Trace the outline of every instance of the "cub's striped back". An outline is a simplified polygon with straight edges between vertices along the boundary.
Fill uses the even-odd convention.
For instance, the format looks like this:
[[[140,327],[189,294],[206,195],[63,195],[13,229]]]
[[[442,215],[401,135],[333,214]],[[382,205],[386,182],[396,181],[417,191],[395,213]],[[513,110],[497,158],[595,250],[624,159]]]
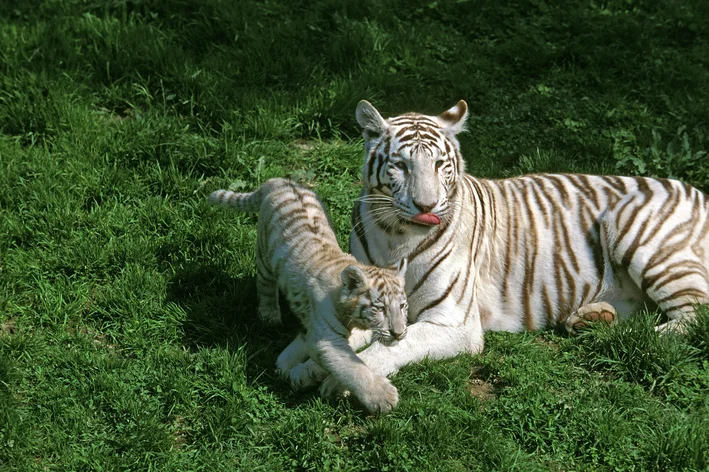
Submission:
[[[386,378],[375,376],[357,357],[347,342],[352,329],[373,330],[373,339],[389,345],[405,338],[408,307],[404,287],[405,259],[395,268],[381,268],[360,263],[340,249],[322,203],[312,191],[286,179],[270,179],[253,193],[237,193],[226,190],[213,191],[208,200],[212,203],[259,214],[256,262],[257,266],[256,280],[259,299],[259,316],[268,323],[280,323],[279,290],[285,295],[291,309],[301,320],[307,333],[297,337],[278,359],[278,367],[295,388],[302,388],[331,373],[348,387],[372,413],[388,412],[397,402],[397,391]],[[314,361],[301,365],[310,356]]]

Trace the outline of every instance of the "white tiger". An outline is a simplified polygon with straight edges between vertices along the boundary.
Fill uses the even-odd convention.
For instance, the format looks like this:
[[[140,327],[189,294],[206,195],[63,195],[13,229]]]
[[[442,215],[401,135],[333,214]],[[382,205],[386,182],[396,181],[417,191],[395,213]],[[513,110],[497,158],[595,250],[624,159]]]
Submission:
[[[374,331],[373,339],[388,345],[403,339],[406,333],[407,302],[404,287],[404,274],[408,265],[403,257],[396,270],[365,265],[341,250],[321,202],[313,192],[286,179],[270,179],[253,193],[237,193],[226,190],[215,191],[209,197],[210,202],[244,211],[259,213],[257,245],[257,287],[259,299],[259,316],[268,323],[280,323],[279,290],[284,293],[292,310],[301,320],[306,332],[297,336],[278,358],[277,366],[282,375],[289,378],[293,387],[299,389],[314,385],[330,374],[357,397],[370,413],[386,413],[396,406],[399,393],[386,377],[374,374],[357,356],[348,342],[352,328]],[[350,341],[357,346],[369,340],[358,335]],[[303,363],[309,357],[314,360]]]
[[[359,261],[385,266],[407,256],[406,290],[409,302],[409,335],[394,347],[375,343],[358,355],[377,374],[390,375],[406,364],[428,357],[438,359],[482,351],[484,330],[519,331],[563,323],[572,334],[589,321],[601,320],[611,322],[640,308],[658,306],[671,320],[663,327],[672,327],[693,317],[694,304],[707,301],[709,292],[709,212],[706,195],[676,180],[563,174],[537,174],[499,180],[479,179],[466,174],[456,135],[464,129],[468,106],[462,101],[437,117],[410,113],[385,120],[369,102],[360,102],[355,113],[365,137],[365,161],[362,169],[363,189],[353,211],[350,250]],[[330,378],[322,388],[331,393],[339,386]]]

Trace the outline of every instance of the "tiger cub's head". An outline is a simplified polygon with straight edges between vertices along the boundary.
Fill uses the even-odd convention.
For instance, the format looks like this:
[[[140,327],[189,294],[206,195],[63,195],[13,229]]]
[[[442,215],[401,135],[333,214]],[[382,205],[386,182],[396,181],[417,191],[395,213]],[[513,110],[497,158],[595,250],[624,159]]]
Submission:
[[[362,169],[363,182],[365,189],[362,199],[373,206],[371,212],[383,227],[402,227],[413,224],[433,226],[440,224],[450,212],[459,181],[464,172],[464,163],[456,135],[463,131],[467,115],[467,104],[462,100],[453,107],[437,116],[430,116],[414,113],[409,113],[386,119],[367,101],[361,101],[356,108],[356,118],[363,131],[365,143],[365,162]]]
[[[408,305],[405,290],[404,276],[407,268],[407,260],[403,259],[395,269],[360,265],[350,265],[341,272],[342,287],[339,300],[339,310],[341,317],[350,328],[369,329],[373,330],[373,340],[377,340],[386,344],[390,344],[401,339],[405,336],[408,311]]]

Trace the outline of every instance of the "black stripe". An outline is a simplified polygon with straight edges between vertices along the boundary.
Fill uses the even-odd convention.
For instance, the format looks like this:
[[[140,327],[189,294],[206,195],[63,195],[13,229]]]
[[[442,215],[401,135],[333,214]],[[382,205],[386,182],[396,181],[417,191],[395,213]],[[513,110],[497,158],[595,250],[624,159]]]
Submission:
[[[382,167],[387,164],[388,164],[389,160],[389,157],[386,153],[384,156],[380,156],[379,158],[379,162],[377,168],[375,177],[378,185],[382,185],[381,178],[380,179]],[[371,180],[371,175],[370,178]]]
[[[474,256],[477,254],[473,252],[473,248],[475,241],[475,236],[478,232],[478,223],[477,218],[474,218],[474,226],[472,229],[472,233],[474,236],[470,238],[470,244],[468,254],[468,262],[467,266],[469,269],[473,266]],[[461,302],[465,294],[465,289],[468,285],[468,281],[472,270],[466,270],[465,277],[462,290],[460,296],[457,300],[458,305]],[[473,184],[464,179],[464,184],[469,187]],[[475,201],[474,200],[474,196],[472,190],[469,189],[471,200]],[[472,304],[473,298],[471,296],[471,303],[468,305]],[[482,239],[482,234],[478,236]],[[458,211],[462,213],[462,209]],[[469,312],[470,307],[469,305],[468,310]],[[460,220],[460,214],[459,217]]]
[[[672,301],[680,297],[690,296],[696,298],[698,303],[705,300],[707,295],[703,292],[697,289],[691,288],[686,288],[677,291],[673,293],[655,301],[659,305],[668,302]]]
[[[432,233],[425,239],[409,254],[408,258],[409,264],[417,257],[422,253],[428,249],[437,242],[446,231],[447,227],[440,227],[444,225],[444,222],[442,221],[438,231]]]
[[[413,288],[410,293],[412,295],[420,288],[430,275],[444,260],[448,258],[448,257],[452,251],[452,247],[448,247],[447,244],[448,251],[439,258],[428,270],[418,281]],[[453,240],[451,238],[450,244]]]
[[[371,151],[369,155],[369,159],[367,163],[367,175],[363,177],[365,177],[367,181],[363,184],[368,185],[370,180],[373,173],[374,166],[375,162],[378,158],[378,153],[376,148]],[[381,142],[377,147],[381,146]]]
[[[362,226],[362,222],[360,210],[360,205],[366,204],[359,202],[355,204],[353,211],[353,227],[358,240],[364,251],[367,261],[362,261],[370,264],[374,263],[373,259],[371,256],[365,234]],[[351,253],[351,246],[350,251]]]
[[[450,294],[458,280],[460,275],[460,271],[458,273],[453,281],[446,290],[441,297],[433,301],[426,306],[421,310],[419,312],[418,316],[420,317],[424,312],[433,308],[443,302]]]

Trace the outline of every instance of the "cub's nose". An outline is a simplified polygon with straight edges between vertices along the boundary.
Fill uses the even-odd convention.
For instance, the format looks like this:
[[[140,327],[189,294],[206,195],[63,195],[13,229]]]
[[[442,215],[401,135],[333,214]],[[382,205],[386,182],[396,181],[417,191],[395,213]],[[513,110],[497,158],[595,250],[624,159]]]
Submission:
[[[406,330],[405,329],[401,331],[396,331],[394,330],[390,331],[390,333],[393,339],[396,340],[400,340],[404,338],[406,334]]]

